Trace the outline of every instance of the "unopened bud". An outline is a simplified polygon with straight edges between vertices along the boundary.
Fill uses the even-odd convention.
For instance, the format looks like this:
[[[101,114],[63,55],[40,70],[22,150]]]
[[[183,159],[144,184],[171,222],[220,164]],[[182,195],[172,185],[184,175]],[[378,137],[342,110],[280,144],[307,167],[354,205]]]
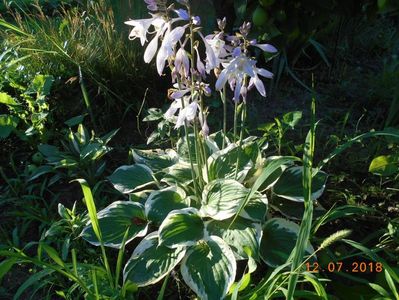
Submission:
[[[225,17],[221,20],[222,19],[217,19],[217,22],[218,26],[221,31],[224,31],[226,24],[226,17]]]

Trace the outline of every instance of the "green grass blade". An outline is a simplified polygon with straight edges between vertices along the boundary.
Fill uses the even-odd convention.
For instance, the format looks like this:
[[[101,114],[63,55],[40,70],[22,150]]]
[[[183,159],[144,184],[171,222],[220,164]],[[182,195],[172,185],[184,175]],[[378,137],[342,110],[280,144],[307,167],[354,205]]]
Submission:
[[[98,220],[96,208],[93,196],[90,188],[87,182],[83,179],[76,179],[80,184],[85,198],[86,206],[88,210],[89,218],[92,224],[94,232],[100,244],[101,249],[103,258],[103,261],[111,286],[115,285],[114,284],[112,274],[108,261],[103,241],[101,231]]]
[[[323,160],[318,165],[316,173],[333,158],[341,153],[350,147],[355,143],[365,139],[374,137],[383,136],[391,137],[399,139],[399,130],[394,128],[387,128],[387,129],[380,131],[373,131],[362,134],[355,137],[343,144],[338,147],[332,152]]]
[[[5,27],[7,29],[9,29],[19,34],[23,35],[27,37],[32,37],[31,35],[25,32],[16,26],[4,20],[0,19],[0,26]]]
[[[305,209],[302,221],[300,227],[299,235],[294,249],[291,255],[293,258],[290,277],[288,283],[288,289],[286,299],[292,300],[293,298],[299,274],[297,269],[301,265],[306,248],[308,244],[312,224],[313,210],[312,191],[313,161],[315,142],[315,131],[316,127],[315,114],[315,110],[316,102],[314,93],[313,92],[311,108],[311,127],[307,136],[304,148],[303,163],[304,164],[303,181],[304,203]]]
[[[103,243],[101,232],[98,221],[96,208],[91,190],[87,182],[83,179],[77,179],[76,181],[80,183],[84,196],[86,204],[88,211],[89,218],[92,224],[94,233],[101,244]]]

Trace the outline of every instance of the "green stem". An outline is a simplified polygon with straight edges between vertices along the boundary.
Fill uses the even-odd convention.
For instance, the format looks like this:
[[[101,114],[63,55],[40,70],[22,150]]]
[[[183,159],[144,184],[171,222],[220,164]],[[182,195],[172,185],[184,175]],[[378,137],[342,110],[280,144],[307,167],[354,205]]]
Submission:
[[[80,65],[79,67],[79,81],[85,104],[88,111],[94,127],[95,131],[98,131],[98,128],[96,124],[96,120],[93,113],[91,104],[90,100],[86,87],[84,83],[83,76]]]
[[[204,184],[204,182],[202,174],[202,169],[204,164],[203,160],[204,160],[203,154],[201,150],[200,144],[201,144],[199,135],[198,130],[198,126],[195,118],[194,121],[194,130],[195,140],[194,138],[195,144],[195,150],[197,161],[198,168],[199,172],[199,182],[201,186],[201,190],[203,188]]]
[[[206,152],[206,147],[205,134],[204,137],[203,141],[202,139],[199,140],[201,144],[201,149],[204,161],[204,164],[206,172],[207,177],[209,176],[208,167],[207,157]],[[200,101],[201,111],[200,111],[203,122],[205,122],[205,116],[203,112],[204,110],[204,105],[203,96],[201,93],[200,97]]]
[[[222,149],[224,149],[225,145],[225,139],[227,135],[227,108],[226,91],[226,85],[224,85],[221,94],[221,98],[223,105],[223,136],[222,145]]]
[[[239,102],[235,101],[234,110],[234,118],[233,129],[234,143],[236,142],[237,132],[237,127],[238,111],[238,103]]]
[[[240,132],[239,145],[236,163],[235,176],[235,180],[237,180],[239,164],[240,162],[240,156],[242,149],[241,150],[243,138],[244,133],[244,129],[246,116],[246,104],[244,101],[243,104],[241,115],[241,125]]]
[[[117,262],[115,274],[115,287],[118,287],[118,284],[121,271],[122,267],[122,263],[125,249],[125,247],[129,232],[130,228],[129,226],[125,233],[122,242],[121,247],[118,252]]]

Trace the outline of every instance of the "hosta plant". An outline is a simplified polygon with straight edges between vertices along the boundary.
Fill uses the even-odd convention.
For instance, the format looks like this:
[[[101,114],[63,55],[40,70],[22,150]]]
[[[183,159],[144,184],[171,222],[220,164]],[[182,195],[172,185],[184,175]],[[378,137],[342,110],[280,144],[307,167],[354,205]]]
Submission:
[[[294,246],[299,230],[295,223],[277,218],[267,220],[268,203],[267,192],[292,201],[303,202],[301,182],[303,167],[294,163],[301,160],[295,157],[263,157],[263,142],[254,137],[244,137],[247,97],[253,86],[263,97],[267,94],[260,76],[270,78],[273,74],[257,65],[250,52],[256,48],[270,52],[278,51],[272,46],[249,39],[250,23],[244,23],[236,35],[228,35],[224,31],[226,20],[218,20],[219,31],[207,36],[201,34],[200,18],[192,14],[188,1],[177,1],[182,8],[175,9],[178,4],[167,6],[165,1],[146,1],[152,18],[125,22],[134,27],[130,34],[131,39],[140,39],[142,46],[149,40],[143,59],[148,63],[155,59],[158,73],[162,75],[167,65],[171,70],[173,85],[170,96],[173,102],[165,115],[181,134],[175,149],[131,150],[136,164],[119,166],[108,178],[115,189],[129,197],[131,201],[117,201],[98,212],[96,224],[89,222],[82,232],[82,237],[93,245],[122,249],[135,238],[142,238],[123,270],[124,285],[132,283],[139,287],[153,284],[161,280],[179,265],[181,274],[186,284],[202,299],[222,299],[229,293],[237,294],[236,288],[232,288],[237,274],[237,260],[249,259],[253,272],[255,263],[262,261],[273,267],[285,262]],[[215,87],[220,92],[223,105],[228,106],[227,86],[233,91],[234,123],[232,136],[227,133],[225,109],[223,130],[211,135],[206,119],[209,112],[205,98],[211,94],[211,87],[206,81],[212,70],[218,75]],[[325,173],[319,172],[314,176],[320,179],[314,187],[313,198],[319,197],[324,188],[326,177]]]

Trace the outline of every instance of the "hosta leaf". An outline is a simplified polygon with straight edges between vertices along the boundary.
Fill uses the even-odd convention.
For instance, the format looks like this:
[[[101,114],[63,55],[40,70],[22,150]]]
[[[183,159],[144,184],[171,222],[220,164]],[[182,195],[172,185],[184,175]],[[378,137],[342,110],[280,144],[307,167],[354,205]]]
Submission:
[[[267,221],[263,227],[263,233],[260,246],[260,254],[265,263],[272,267],[277,267],[285,263],[294,247],[299,233],[299,226],[295,223],[286,220],[281,218],[274,218]],[[313,249],[309,243],[307,250],[309,253],[313,252]]]
[[[198,214],[198,210],[194,208],[185,208],[178,210],[174,210],[170,212],[162,223],[159,229],[159,244],[172,248],[175,248],[181,246],[190,246],[196,244],[198,240],[202,239],[204,236],[204,224],[201,218]]]
[[[303,170],[303,166],[294,166],[285,170],[280,177],[273,187],[273,193],[280,197],[286,198],[286,199],[299,202],[304,202],[303,193],[302,178]],[[324,190],[327,179],[327,173],[320,171],[313,176],[312,185],[312,199],[315,200],[321,196]]]
[[[108,179],[117,190],[122,193],[127,194],[153,183],[155,179],[152,172],[150,168],[144,165],[140,164],[136,164],[134,165],[128,165],[122,166],[116,169],[108,178]]]
[[[287,167],[284,165],[283,165],[277,169],[266,179],[264,183],[260,186],[259,191],[265,191],[273,187],[283,172]]]
[[[170,167],[163,170],[164,174],[162,179],[161,181],[167,183],[171,185],[178,183],[182,184],[185,183],[192,181],[191,167],[190,163],[180,162],[178,162],[178,163]]]
[[[243,209],[240,214],[241,217],[248,219],[252,221],[264,223],[268,209],[268,201],[266,195],[263,195],[259,193],[255,193],[254,197],[251,198],[248,202]]]
[[[304,210],[304,203],[302,202],[293,201],[279,197],[273,197],[272,202],[269,204],[272,208],[278,211],[284,216],[292,220],[300,220],[303,218]],[[321,216],[327,212],[320,204],[315,206],[313,212],[313,218],[315,219]]]
[[[126,264],[123,272],[124,276],[124,282],[130,281],[134,283],[139,287],[153,284],[159,281],[169,273],[181,260],[185,254],[185,247],[180,247],[173,249],[158,244],[158,232],[153,232],[145,237],[139,244],[133,252],[131,257]]]
[[[197,160],[196,159],[195,142],[195,138],[194,134],[189,134],[189,143],[186,142],[186,138],[180,138],[177,143],[177,152],[180,159],[186,162],[190,162],[190,155],[191,157],[192,162],[196,164]]]
[[[230,248],[220,237],[215,236],[211,236],[205,241],[201,241],[194,247],[192,247],[184,258],[181,264],[181,273],[185,282],[197,295],[202,300],[215,299],[223,299],[234,281],[236,273],[236,263],[233,252]]]
[[[252,167],[253,165],[249,155],[248,155],[239,147],[233,144],[231,144],[226,148],[211,155],[208,160],[208,177],[204,178],[209,182],[218,178],[235,179],[235,176],[238,181],[242,182]],[[238,161],[238,168],[237,177],[235,175],[237,163]],[[206,172],[203,173],[206,175]]]
[[[168,214],[170,212],[173,210],[180,209],[187,207],[187,203],[185,201],[186,196],[184,190],[176,187],[171,187],[162,190],[152,191],[148,197],[145,203],[145,212],[148,219],[157,224],[161,224],[162,222]]]
[[[250,221],[242,218],[238,218],[229,228],[230,220],[222,221],[215,221],[213,220],[206,223],[206,229],[209,235],[215,235],[221,237],[231,248],[234,252],[237,259],[244,259],[248,258],[248,256],[244,248],[244,247],[248,247],[251,251],[253,257],[258,259],[259,251],[259,247],[262,231],[261,226]]]
[[[176,152],[172,149],[162,150],[161,149],[145,150],[132,149],[133,158],[136,163],[146,165],[156,172],[173,165],[178,162],[178,157]]]
[[[116,248],[120,248],[122,243],[123,238],[127,230],[129,229],[128,236],[126,242],[127,243],[134,239],[136,237],[144,236],[146,234],[148,225],[144,212],[144,208],[141,204],[129,201],[116,201],[104,209],[98,212],[97,217],[103,241],[105,246]],[[98,246],[100,244],[93,230],[91,223],[89,223],[83,230],[81,235],[85,240],[94,245]]]
[[[240,206],[245,197],[248,193],[248,191],[242,184],[237,181],[230,179],[217,179],[207,184],[204,188],[202,196],[202,204],[201,211],[206,215],[214,219],[219,220],[223,220],[229,218],[235,214]]]

